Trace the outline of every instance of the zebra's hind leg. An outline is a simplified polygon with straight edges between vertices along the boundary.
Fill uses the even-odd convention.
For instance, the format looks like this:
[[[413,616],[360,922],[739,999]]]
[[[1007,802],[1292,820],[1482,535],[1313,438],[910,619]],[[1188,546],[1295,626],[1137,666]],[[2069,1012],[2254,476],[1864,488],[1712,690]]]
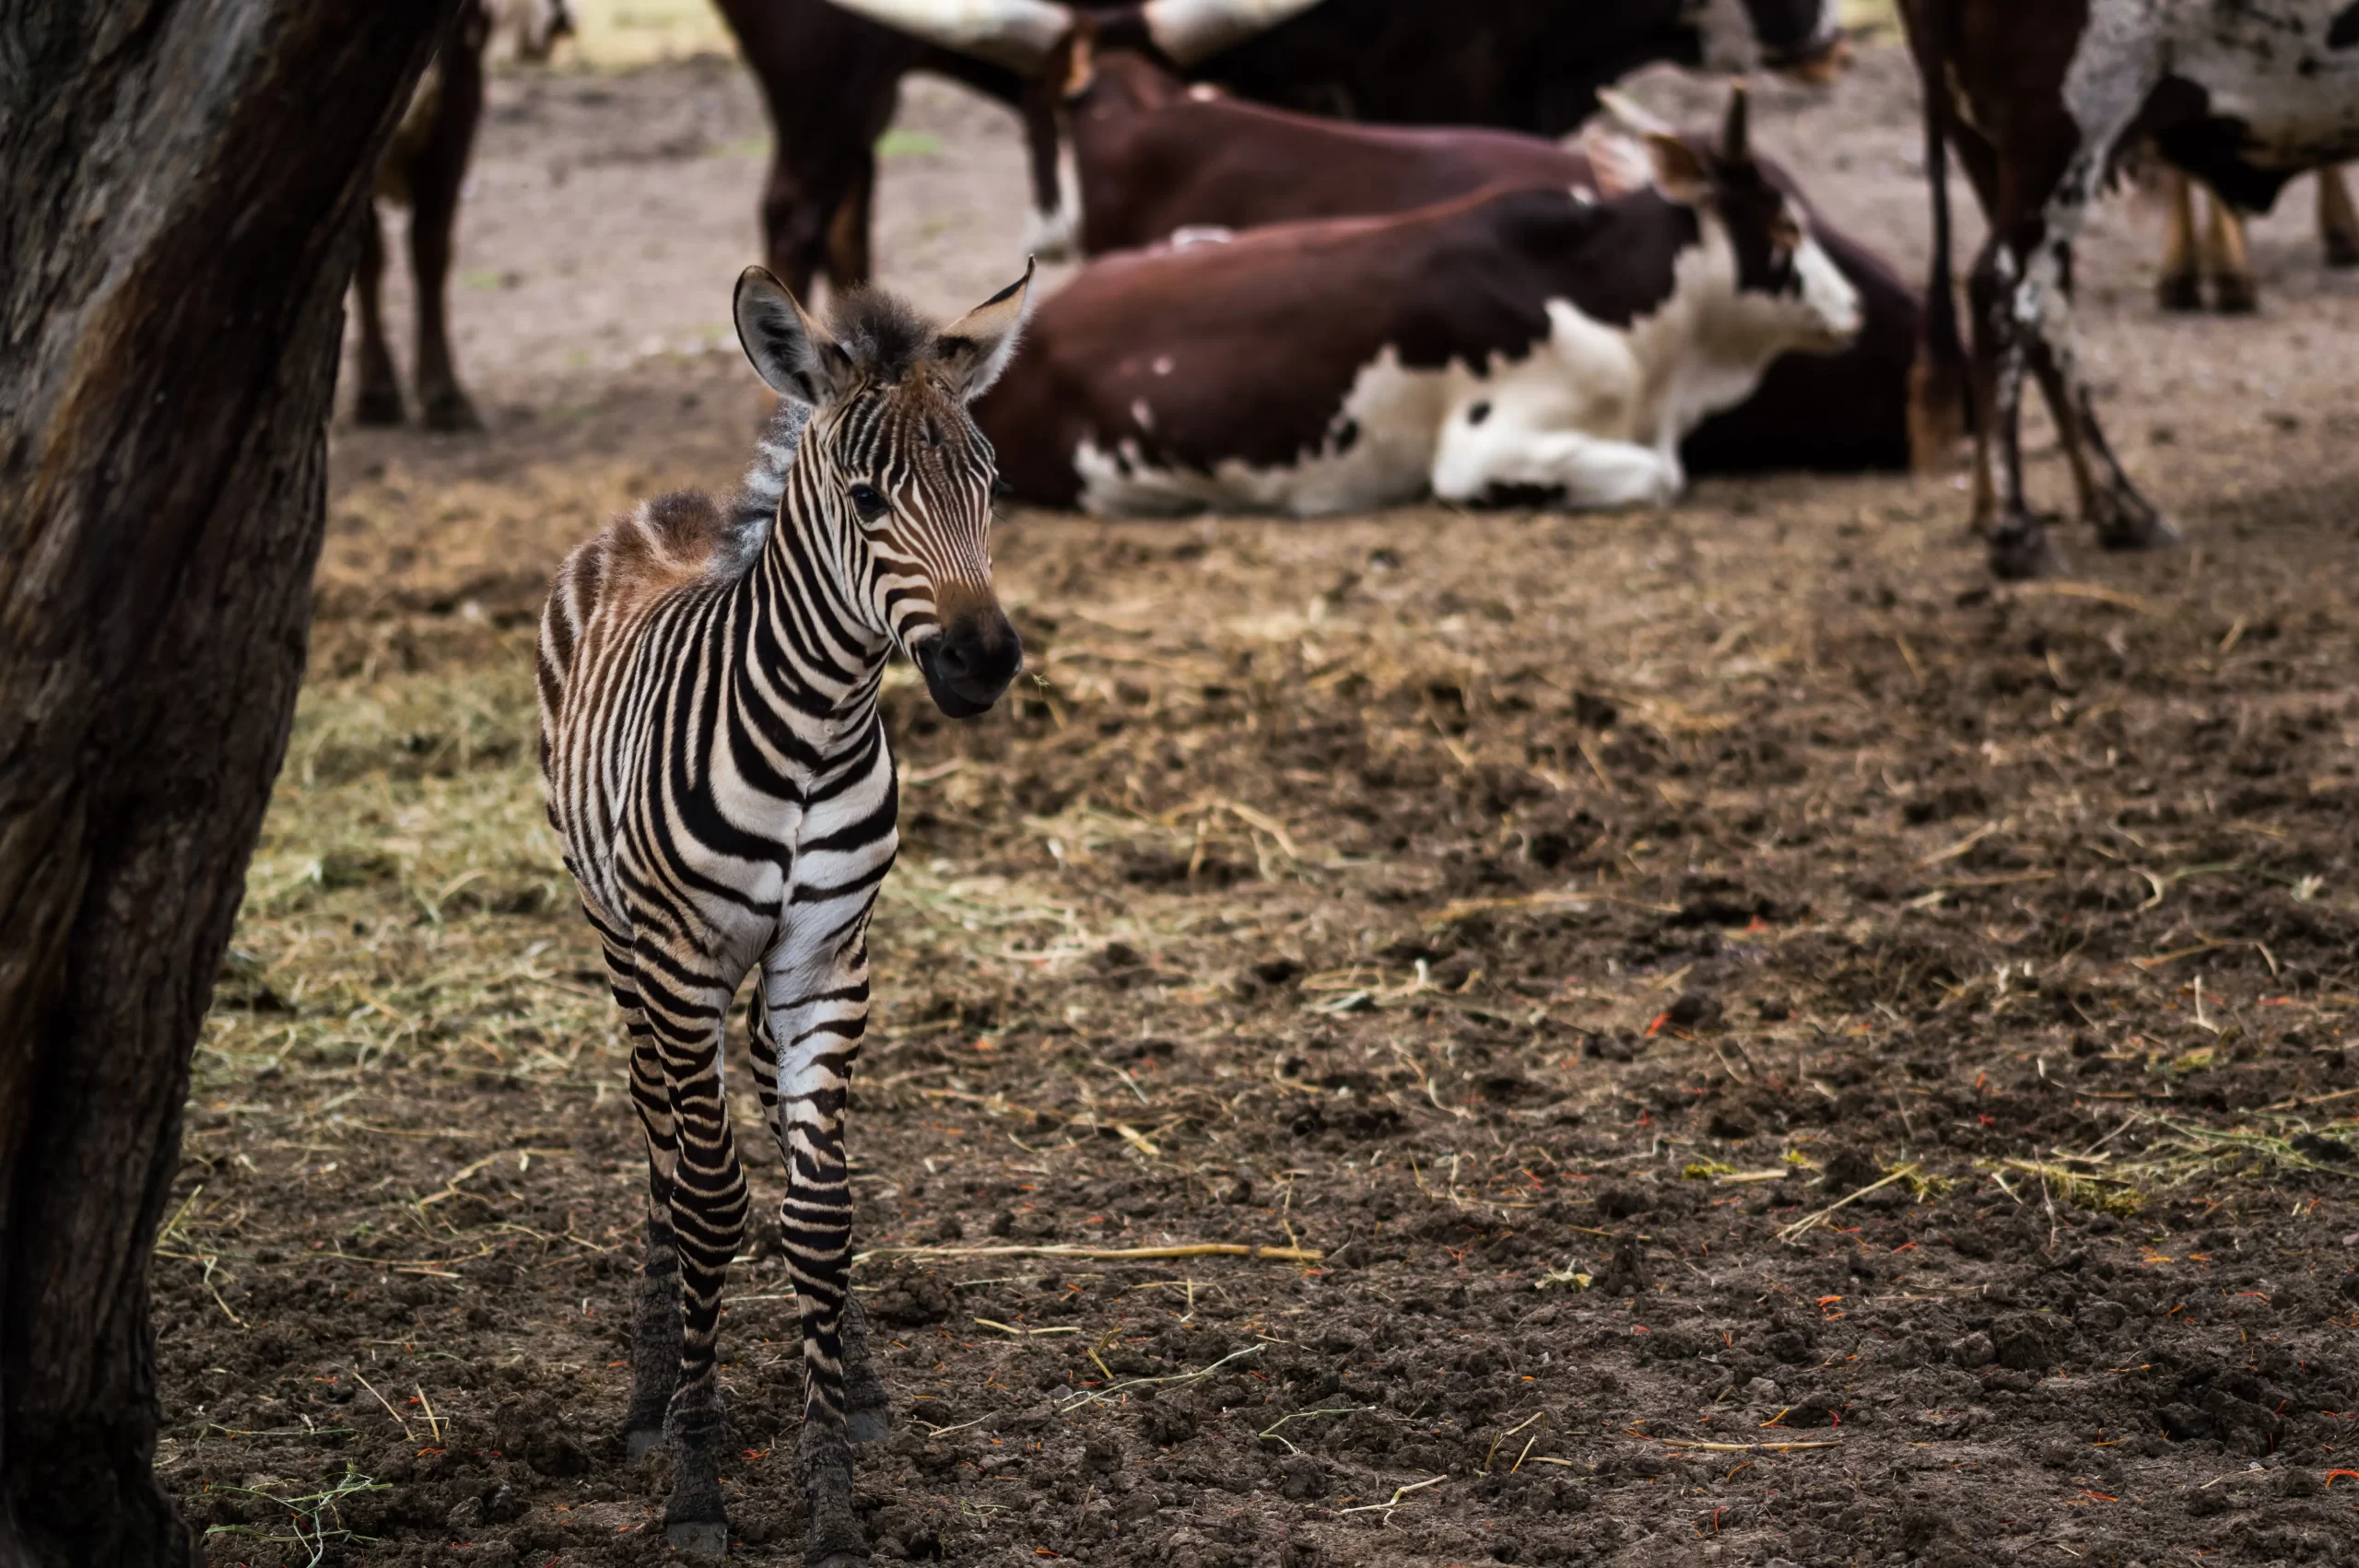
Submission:
[[[846,1292],[841,1331],[848,1435],[855,1445],[884,1442],[891,1431],[889,1398],[873,1362],[864,1315],[856,1296]],[[787,1147],[780,1110],[778,1076],[779,1050],[772,1032],[763,987],[757,988],[748,1009],[749,1053],[757,1086],[757,1093],[771,1136],[783,1153]],[[781,1211],[781,1226],[788,1223],[791,1216]]]

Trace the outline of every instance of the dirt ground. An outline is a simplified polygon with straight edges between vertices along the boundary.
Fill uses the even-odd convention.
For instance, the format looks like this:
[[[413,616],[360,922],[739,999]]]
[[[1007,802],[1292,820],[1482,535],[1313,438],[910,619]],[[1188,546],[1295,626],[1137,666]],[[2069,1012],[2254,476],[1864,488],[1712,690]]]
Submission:
[[[2266,306],[2258,320],[2162,320],[2150,305],[2154,216],[2118,203],[2083,251],[2084,337],[2117,445],[2189,538],[2169,555],[2105,557],[2067,532],[2072,579],[1994,589],[1947,479],[1707,482],[1672,511],[1594,517],[1417,508],[1320,525],[1247,520],[1120,526],[1020,512],[999,533],[1000,584],[1033,658],[1016,697],[973,724],[941,720],[906,671],[888,686],[907,837],[874,933],[881,1015],[854,1103],[861,1288],[881,1329],[898,1432],[862,1465],[862,1505],[880,1560],[1254,1568],[1485,1564],[2359,1562],[2359,1114],[2353,559],[2359,281],[2318,269],[2300,189],[2258,240]],[[762,121],[735,67],[709,60],[614,76],[502,77],[464,226],[458,354],[493,428],[463,439],[339,428],[311,683],[195,1071],[182,1185],[157,1263],[164,1473],[218,1563],[616,1564],[662,1562],[663,1463],[624,1460],[625,1333],[643,1181],[611,1012],[541,810],[531,742],[531,626],[547,568],[614,509],[675,484],[727,485],[748,451],[755,388],[721,326],[751,238]],[[943,310],[972,303],[1014,272],[1020,182],[1011,120],[941,85],[913,84],[888,151],[879,246],[887,276]],[[1833,216],[1917,268],[1926,229],[1908,73],[1886,45],[1829,97],[1767,90],[1755,123]],[[734,1273],[724,1336],[736,1556],[796,1562],[796,1339],[783,1268],[764,1241]],[[1317,1260],[1086,1254],[1215,1243],[1317,1249]],[[1712,89],[1653,79],[1658,104],[1707,112]],[[758,1211],[781,1184],[751,1138]]]

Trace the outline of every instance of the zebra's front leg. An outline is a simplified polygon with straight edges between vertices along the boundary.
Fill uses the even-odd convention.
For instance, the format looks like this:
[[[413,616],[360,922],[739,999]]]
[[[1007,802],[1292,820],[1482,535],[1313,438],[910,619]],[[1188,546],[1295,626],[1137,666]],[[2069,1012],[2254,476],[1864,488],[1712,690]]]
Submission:
[[[851,1071],[867,1023],[869,989],[863,917],[854,926],[833,962],[810,967],[775,962],[766,980],[780,1051],[779,1086],[788,1189],[781,1210],[782,1231],[804,1332],[805,1394],[798,1467],[810,1522],[805,1568],[853,1568],[869,1561],[864,1538],[851,1507],[852,1443],[872,1433],[882,1435],[885,1397],[868,1359],[864,1325],[850,1294],[851,1208],[842,1135]],[[865,1408],[855,1423],[855,1390]]]
[[[846,1292],[841,1329],[848,1435],[855,1445],[884,1442],[891,1431],[889,1397],[876,1370],[870,1347],[864,1314],[856,1296]],[[780,1053],[771,1025],[766,987],[757,988],[748,1006],[749,1054],[767,1125],[782,1155],[788,1151],[779,1096]],[[787,1220],[782,1207],[780,1225]]]
[[[675,1547],[699,1556],[721,1556],[728,1546],[728,1529],[718,1469],[725,1419],[717,1381],[716,1333],[725,1274],[744,1238],[748,1193],[727,1113],[721,1075],[722,1025],[732,989],[712,975],[690,984],[693,970],[675,954],[643,954],[639,977],[643,1008],[656,1042],[676,1144],[669,1207],[671,1239],[678,1268],[678,1378],[664,1414],[663,1431],[675,1462],[674,1484],[665,1513],[666,1538]]]
[[[678,1263],[673,1237],[671,1202],[677,1141],[657,1042],[641,1007],[628,939],[592,911],[590,918],[604,941],[614,998],[622,1012],[631,1044],[628,1090],[642,1128],[649,1165],[649,1196],[645,1258],[632,1314],[632,1391],[624,1423],[628,1456],[635,1462],[663,1443],[663,1419],[679,1379],[682,1340]]]

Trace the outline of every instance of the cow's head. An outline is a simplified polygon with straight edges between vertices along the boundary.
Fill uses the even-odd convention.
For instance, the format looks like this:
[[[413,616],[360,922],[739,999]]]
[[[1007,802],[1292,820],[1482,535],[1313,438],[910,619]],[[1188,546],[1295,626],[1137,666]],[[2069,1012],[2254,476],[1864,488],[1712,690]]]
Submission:
[[[1849,343],[1862,325],[1862,306],[1858,291],[1810,233],[1808,214],[1802,204],[1773,180],[1750,149],[1747,95],[1741,84],[1734,87],[1718,140],[1678,135],[1659,128],[1643,131],[1638,141],[1651,184],[1670,200],[1696,209],[1709,239],[1724,240],[1730,277],[1719,309],[1719,333],[1736,352],[1836,352]],[[1602,190],[1614,194],[1628,176],[1631,162],[1600,158],[1591,153]]]

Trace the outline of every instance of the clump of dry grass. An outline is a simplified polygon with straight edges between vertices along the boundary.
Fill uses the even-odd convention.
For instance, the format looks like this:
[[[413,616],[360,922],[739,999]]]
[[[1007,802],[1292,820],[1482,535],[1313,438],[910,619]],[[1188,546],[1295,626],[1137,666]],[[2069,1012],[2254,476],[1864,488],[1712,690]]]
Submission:
[[[392,1061],[566,1080],[606,1070],[581,1054],[611,1051],[610,1007],[539,797],[527,632],[499,638],[491,658],[463,668],[316,679],[303,690],[283,772],[247,880],[246,901],[195,1062],[199,1092],[295,1068],[315,1078]]]

